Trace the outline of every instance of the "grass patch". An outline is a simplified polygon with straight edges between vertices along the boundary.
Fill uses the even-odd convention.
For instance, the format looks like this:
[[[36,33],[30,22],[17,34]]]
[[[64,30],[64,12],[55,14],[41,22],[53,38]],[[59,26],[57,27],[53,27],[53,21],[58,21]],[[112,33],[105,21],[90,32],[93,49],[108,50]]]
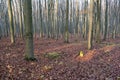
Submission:
[[[47,58],[51,59],[55,59],[59,57],[61,55],[57,52],[48,52],[50,53],[46,53],[43,55]]]

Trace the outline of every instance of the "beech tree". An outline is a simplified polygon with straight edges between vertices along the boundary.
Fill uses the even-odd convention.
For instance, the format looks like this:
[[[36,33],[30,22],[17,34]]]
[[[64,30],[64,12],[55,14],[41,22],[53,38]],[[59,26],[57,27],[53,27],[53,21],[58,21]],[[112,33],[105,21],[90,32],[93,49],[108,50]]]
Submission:
[[[0,25],[0,40],[2,36],[1,24]]]
[[[69,0],[67,0],[66,5],[66,19],[65,32],[65,36],[64,34],[65,38],[65,42],[68,43],[69,41],[69,34],[68,27],[69,15]]]
[[[19,0],[19,19],[20,31],[20,35],[23,39],[23,29],[22,16],[22,0]]]
[[[106,0],[106,4],[105,13],[105,27],[103,40],[106,40],[107,36],[107,32],[108,24],[108,16],[107,18],[108,14],[107,15],[108,11],[108,1]]]
[[[120,21],[120,17],[119,16],[120,12],[119,8],[120,2],[119,0],[93,0],[93,2],[92,6],[94,7],[93,11],[88,11],[92,9],[87,7],[92,4],[90,0],[31,0],[32,5],[32,13],[33,31],[33,37],[36,37],[37,39],[42,38],[46,38],[61,39],[65,41],[65,42],[69,42],[69,40],[75,38],[75,42],[77,40],[81,41],[82,40],[88,40],[89,47],[92,46],[92,41],[95,41],[96,43],[100,43],[102,37],[104,41],[105,40],[108,38],[115,38],[119,37],[120,29],[119,25]],[[24,37],[26,31],[25,30],[26,26],[24,24],[24,18],[23,13],[27,12],[25,11],[27,10],[23,11],[23,4],[25,0],[0,0],[1,1],[0,6],[0,34],[1,38],[4,37],[10,37],[11,41],[11,43],[14,43],[16,38],[20,36],[20,38]],[[9,19],[9,23],[8,25],[8,21]],[[29,25],[31,23],[30,21]],[[91,16],[92,14],[92,18]],[[89,21],[88,19],[89,17]],[[92,28],[91,26],[92,24]]]
[[[32,5],[31,0],[25,0],[24,3],[24,16],[25,30],[25,43],[26,41],[25,50],[25,58],[28,60],[34,60],[35,59],[34,56],[33,41],[33,31],[32,18]]]
[[[15,43],[14,30],[13,17],[12,9],[12,5],[11,4],[12,0],[8,0],[8,14],[9,18],[10,28],[11,39],[11,43]]]
[[[42,17],[43,19],[42,14],[42,10],[41,5],[42,7],[41,0],[39,0],[39,5],[40,11],[39,9],[40,17],[40,37],[43,37],[43,24]]]
[[[100,35],[101,23],[101,0],[97,0],[97,23],[96,28],[97,26],[96,31],[96,42],[99,43],[100,43]]]
[[[90,0],[90,5],[89,18],[89,27],[88,40],[88,49],[92,49],[92,42],[93,32],[92,34],[93,30],[93,7],[94,1],[92,0]]]

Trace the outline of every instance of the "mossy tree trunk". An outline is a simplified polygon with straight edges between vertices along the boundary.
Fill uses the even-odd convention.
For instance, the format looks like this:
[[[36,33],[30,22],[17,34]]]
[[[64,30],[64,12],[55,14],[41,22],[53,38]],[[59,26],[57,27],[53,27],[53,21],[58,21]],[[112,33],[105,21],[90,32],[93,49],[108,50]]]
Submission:
[[[15,43],[14,28],[13,19],[12,7],[11,2],[13,0],[8,0],[8,13],[10,26],[10,31],[11,39],[11,43]]]
[[[32,19],[32,5],[31,0],[25,0],[24,3],[24,16],[25,30],[25,43],[26,41],[25,50],[25,58],[29,60],[34,59],[34,55],[33,42],[33,32]]]

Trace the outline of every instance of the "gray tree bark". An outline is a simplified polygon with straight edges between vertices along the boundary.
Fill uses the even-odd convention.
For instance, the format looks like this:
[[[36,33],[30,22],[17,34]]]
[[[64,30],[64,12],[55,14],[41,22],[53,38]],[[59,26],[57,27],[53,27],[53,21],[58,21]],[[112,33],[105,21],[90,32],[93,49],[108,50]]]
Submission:
[[[29,60],[33,59],[32,60],[34,59],[34,55],[33,42],[33,31],[32,18],[32,5],[31,0],[25,0],[24,3],[24,16],[25,30],[25,43],[26,41],[25,50],[25,58]]]

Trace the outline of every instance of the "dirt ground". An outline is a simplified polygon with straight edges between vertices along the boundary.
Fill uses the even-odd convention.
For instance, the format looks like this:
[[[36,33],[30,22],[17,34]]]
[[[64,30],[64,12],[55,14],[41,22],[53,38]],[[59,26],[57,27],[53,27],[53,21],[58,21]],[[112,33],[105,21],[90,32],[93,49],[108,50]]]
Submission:
[[[70,43],[64,43],[64,42],[61,38],[60,40],[46,39],[35,39],[34,42],[34,53],[37,60],[38,61],[28,61],[24,60],[24,47],[25,45],[24,40],[17,38],[15,44],[10,44],[10,39],[8,38],[2,38],[0,41],[0,80],[117,80],[117,78],[120,78],[120,38],[118,38],[114,40],[108,40],[105,42],[100,43],[102,44],[94,44],[93,49],[94,50],[87,50],[87,43],[86,41],[82,41],[76,42],[77,41],[71,39]],[[51,52],[55,52],[59,53],[59,57],[52,59],[45,57],[45,54]],[[79,56],[79,54],[82,50],[83,53],[83,56]]]

